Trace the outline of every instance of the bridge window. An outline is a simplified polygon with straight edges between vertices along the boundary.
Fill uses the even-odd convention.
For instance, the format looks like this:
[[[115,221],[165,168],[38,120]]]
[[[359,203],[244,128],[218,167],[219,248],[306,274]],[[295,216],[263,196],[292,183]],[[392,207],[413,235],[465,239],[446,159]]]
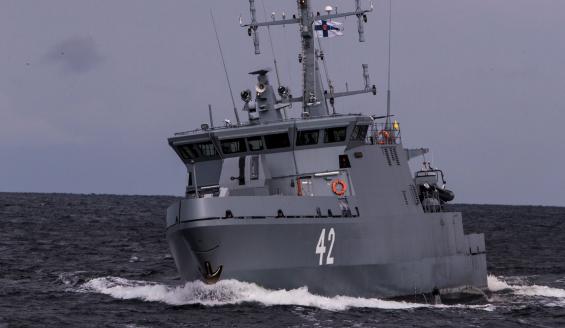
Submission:
[[[270,149],[285,148],[290,146],[290,143],[288,133],[278,133],[280,134],[276,134],[266,135],[264,136],[267,149]]]
[[[335,128],[331,128],[325,129],[324,142],[325,143],[331,143],[342,142],[346,140],[347,132],[347,127],[337,127]]]
[[[368,129],[368,125],[356,125],[352,133],[351,138],[350,140],[355,141],[363,141],[365,140]]]
[[[180,145],[182,146],[178,146],[177,149],[183,159],[193,159],[197,157],[198,157],[198,153],[196,151],[194,147],[194,145]]]
[[[215,157],[217,154],[216,150],[214,146],[211,142],[205,142],[197,144],[197,146],[199,149],[202,156],[207,157]]]
[[[255,136],[253,137],[248,137],[247,140],[250,152],[251,151],[259,151],[263,149],[263,141],[261,136]]]
[[[222,140],[221,143],[222,152],[225,154],[228,154],[244,152],[246,151],[246,147],[245,140],[244,138],[239,138],[235,139],[232,139]]]
[[[177,148],[183,159],[197,159],[203,157],[208,158],[217,156],[216,150],[214,146],[211,142],[204,142],[196,144],[186,144],[178,146]]]
[[[306,131],[298,131],[297,135],[296,146],[314,145],[318,143],[319,131],[320,130],[308,130]]]

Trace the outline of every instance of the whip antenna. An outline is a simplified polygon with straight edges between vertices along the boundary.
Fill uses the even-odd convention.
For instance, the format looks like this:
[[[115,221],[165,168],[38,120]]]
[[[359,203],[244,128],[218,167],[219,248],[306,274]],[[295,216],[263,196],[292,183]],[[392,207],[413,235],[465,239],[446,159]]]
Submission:
[[[389,0],[389,13],[388,42],[388,62],[387,93],[387,107],[386,124],[385,128],[390,130],[391,101],[391,92],[390,88],[391,74],[391,29],[392,23],[391,25],[392,19],[392,0]]]
[[[327,57],[325,55],[322,46],[320,38],[315,34],[317,36],[315,36],[317,40],[319,49],[320,49],[321,59],[323,66],[329,90],[330,104],[332,108],[332,111],[334,115],[336,114],[334,96],[334,89],[332,81],[329,76],[329,73],[326,62]]]
[[[278,68],[277,61],[275,53],[271,35],[270,26],[267,26],[267,28],[269,39],[271,49],[273,57],[274,66],[278,85],[276,86],[280,88],[280,81]],[[267,15],[264,3],[264,1],[261,1],[263,9],[265,20],[267,17]],[[271,16],[271,17],[274,22],[275,18],[275,13],[273,12]]]
[[[267,26],[269,40],[272,53],[275,71],[276,76],[277,80],[277,88],[280,88],[281,85],[280,80],[279,74],[278,65],[274,48],[271,35],[270,26]],[[266,10],[265,8],[264,1],[261,1],[262,7],[263,7],[264,17],[266,20],[267,16]],[[283,111],[284,119],[287,119],[287,115],[286,108],[283,108]],[[272,20],[275,21],[275,13],[273,12],[271,16]]]
[[[233,106],[235,116],[236,120],[238,126],[241,125],[234,98],[229,77],[226,66],[218,34],[213,14],[212,15],[212,11],[210,8],[210,13],[211,19],[214,29],[217,42],[222,62],[226,78],[229,91]]]
[[[287,69],[288,77],[291,82],[293,80],[292,76],[292,72],[290,60],[287,52],[285,52],[285,57]],[[287,25],[283,24],[283,37],[284,47],[287,48],[287,33],[286,26]],[[286,14],[283,10],[282,15],[282,19],[285,20],[286,20]]]

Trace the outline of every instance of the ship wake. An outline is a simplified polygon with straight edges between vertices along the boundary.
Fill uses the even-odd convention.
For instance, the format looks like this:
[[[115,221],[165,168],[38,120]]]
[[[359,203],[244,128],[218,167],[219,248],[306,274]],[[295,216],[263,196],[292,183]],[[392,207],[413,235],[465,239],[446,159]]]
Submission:
[[[263,288],[255,284],[231,280],[223,280],[213,285],[207,285],[200,281],[190,282],[180,286],[170,286],[153,282],[132,280],[116,277],[103,277],[90,280],[78,287],[80,291],[101,293],[119,299],[135,299],[153,302],[160,302],[172,305],[195,305],[216,306],[249,303],[255,303],[267,306],[288,305],[312,307],[333,311],[341,311],[354,308],[403,309],[410,309],[426,307],[443,307],[450,308],[455,306],[425,304],[385,300],[373,298],[360,298],[343,296],[327,297],[311,294],[306,287],[289,290],[271,290]],[[462,305],[454,307],[476,308],[490,311],[494,308],[490,305]]]
[[[532,284],[530,285],[520,281],[513,283],[506,282],[503,277],[497,277],[493,275],[488,275],[488,287],[491,292],[497,292],[510,291],[514,294],[522,296],[539,297],[548,298],[553,299],[552,305],[556,305],[565,306],[565,289],[556,288],[552,287]]]

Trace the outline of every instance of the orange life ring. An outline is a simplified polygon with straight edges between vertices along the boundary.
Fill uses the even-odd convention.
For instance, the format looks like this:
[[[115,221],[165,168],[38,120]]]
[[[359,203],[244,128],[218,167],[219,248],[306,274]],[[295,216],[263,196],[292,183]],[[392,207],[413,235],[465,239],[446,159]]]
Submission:
[[[343,180],[339,179],[337,179],[332,182],[332,190],[336,195],[341,196],[345,194],[347,189],[347,185],[346,184]],[[338,186],[339,184],[340,188],[338,190]]]
[[[388,131],[384,130],[382,130],[377,133],[378,144],[384,144],[388,143],[390,139],[390,135]]]

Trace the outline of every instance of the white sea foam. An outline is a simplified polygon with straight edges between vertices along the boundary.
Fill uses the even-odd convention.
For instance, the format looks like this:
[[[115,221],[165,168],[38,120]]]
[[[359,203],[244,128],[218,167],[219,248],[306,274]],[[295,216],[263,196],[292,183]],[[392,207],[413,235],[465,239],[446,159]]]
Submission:
[[[493,275],[488,275],[487,280],[488,289],[493,292],[495,292],[505,290],[510,290],[513,288],[509,284],[504,281]]]
[[[498,291],[507,290],[512,290],[512,292],[519,295],[532,296],[550,297],[557,298],[565,298],[565,290],[546,286],[534,285],[520,285],[510,284],[501,279],[493,275],[489,275],[487,279],[488,279],[488,286],[489,290],[494,292]]]
[[[174,305],[200,304],[210,306],[246,303],[246,302],[257,303],[267,306],[280,305],[291,305],[313,307],[334,311],[341,311],[350,308],[408,309],[428,307],[433,305],[395,301],[390,301],[373,298],[360,298],[343,296],[327,297],[311,294],[306,287],[289,290],[271,290],[263,288],[255,284],[242,282],[234,280],[223,280],[213,285],[207,285],[199,281],[191,282],[175,287],[150,282],[129,280],[116,277],[104,277],[90,280],[80,287],[81,291],[97,292],[121,299],[138,299],[146,301],[154,301]],[[494,309],[491,305],[484,306],[463,306],[463,307],[484,309],[490,311]],[[452,306],[438,305],[433,307],[448,308]]]

